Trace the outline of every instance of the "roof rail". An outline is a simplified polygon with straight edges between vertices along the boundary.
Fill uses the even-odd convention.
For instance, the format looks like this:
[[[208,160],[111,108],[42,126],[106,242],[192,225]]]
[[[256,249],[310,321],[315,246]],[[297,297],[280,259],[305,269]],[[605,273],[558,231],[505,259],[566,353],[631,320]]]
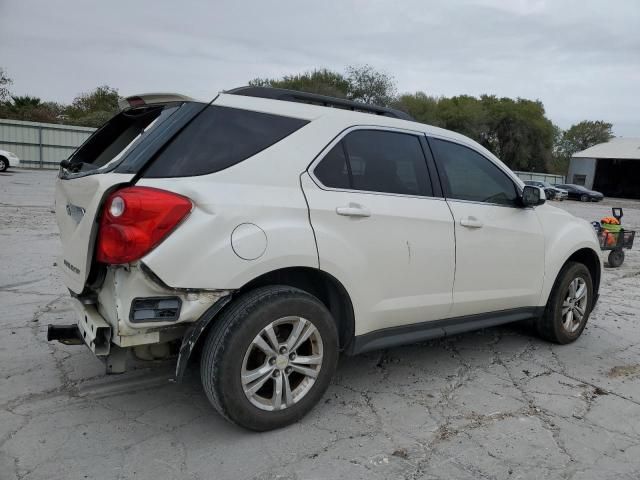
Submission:
[[[347,100],[313,93],[270,87],[265,87],[243,86],[226,91],[223,93],[263,98],[302,103],[306,103],[368,113],[411,121],[416,120],[408,114],[399,110]]]

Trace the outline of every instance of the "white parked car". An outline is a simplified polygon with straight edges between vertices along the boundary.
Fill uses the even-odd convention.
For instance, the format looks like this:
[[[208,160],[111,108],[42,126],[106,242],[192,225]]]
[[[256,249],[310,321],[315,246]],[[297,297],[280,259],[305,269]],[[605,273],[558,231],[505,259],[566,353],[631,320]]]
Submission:
[[[20,164],[20,160],[17,155],[9,151],[0,149],[0,172],[4,172],[10,167],[15,167]]]
[[[77,325],[50,326],[48,339],[71,343],[83,342],[106,363],[108,372],[123,372],[130,351],[143,360],[178,354],[176,377],[180,378],[191,361],[199,361],[203,387],[212,404],[226,418],[249,429],[266,430],[296,422],[319,401],[333,376],[340,351],[350,355],[532,318],[543,337],[563,345],[579,338],[598,296],[601,271],[598,243],[592,225],[546,203],[543,190],[525,185],[489,151],[462,135],[412,121],[402,112],[286,90],[246,87],[220,94],[209,104],[177,95],[155,94],[127,98],[125,108],[61,165],[56,187],[56,210],[63,248],[61,267],[78,313]]]

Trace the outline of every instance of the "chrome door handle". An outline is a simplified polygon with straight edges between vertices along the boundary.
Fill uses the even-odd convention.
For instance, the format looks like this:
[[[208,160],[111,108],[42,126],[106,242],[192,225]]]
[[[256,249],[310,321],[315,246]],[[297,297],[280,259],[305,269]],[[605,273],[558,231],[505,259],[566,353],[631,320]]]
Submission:
[[[366,208],[357,204],[351,203],[347,206],[341,207],[336,207],[336,213],[341,216],[360,217],[370,217],[371,215],[370,211]]]
[[[480,220],[473,216],[469,216],[460,220],[460,224],[465,227],[470,228],[479,228],[483,227],[483,223]]]

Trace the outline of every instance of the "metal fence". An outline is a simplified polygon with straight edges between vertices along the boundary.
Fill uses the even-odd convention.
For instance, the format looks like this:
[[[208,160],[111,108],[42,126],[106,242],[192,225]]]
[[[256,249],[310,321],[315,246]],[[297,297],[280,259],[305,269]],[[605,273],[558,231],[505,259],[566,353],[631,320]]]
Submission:
[[[49,168],[56,169],[60,161],[65,159],[96,130],[94,128],[45,123],[22,121],[6,119],[0,119],[0,149],[11,151],[18,156],[23,167]]]
[[[566,177],[561,175],[550,174],[544,173],[531,172],[513,171],[519,178],[523,180],[542,181],[547,182],[553,185],[556,184],[562,184],[566,183]]]

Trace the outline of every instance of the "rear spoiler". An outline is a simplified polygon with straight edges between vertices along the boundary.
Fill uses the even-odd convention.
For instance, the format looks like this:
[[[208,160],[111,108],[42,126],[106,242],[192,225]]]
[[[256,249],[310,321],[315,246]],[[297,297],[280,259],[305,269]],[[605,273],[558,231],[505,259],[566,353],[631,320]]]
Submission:
[[[160,104],[172,102],[187,101],[194,101],[195,99],[184,95],[172,93],[148,93],[146,94],[141,94],[119,99],[118,104],[120,110],[147,105]]]

